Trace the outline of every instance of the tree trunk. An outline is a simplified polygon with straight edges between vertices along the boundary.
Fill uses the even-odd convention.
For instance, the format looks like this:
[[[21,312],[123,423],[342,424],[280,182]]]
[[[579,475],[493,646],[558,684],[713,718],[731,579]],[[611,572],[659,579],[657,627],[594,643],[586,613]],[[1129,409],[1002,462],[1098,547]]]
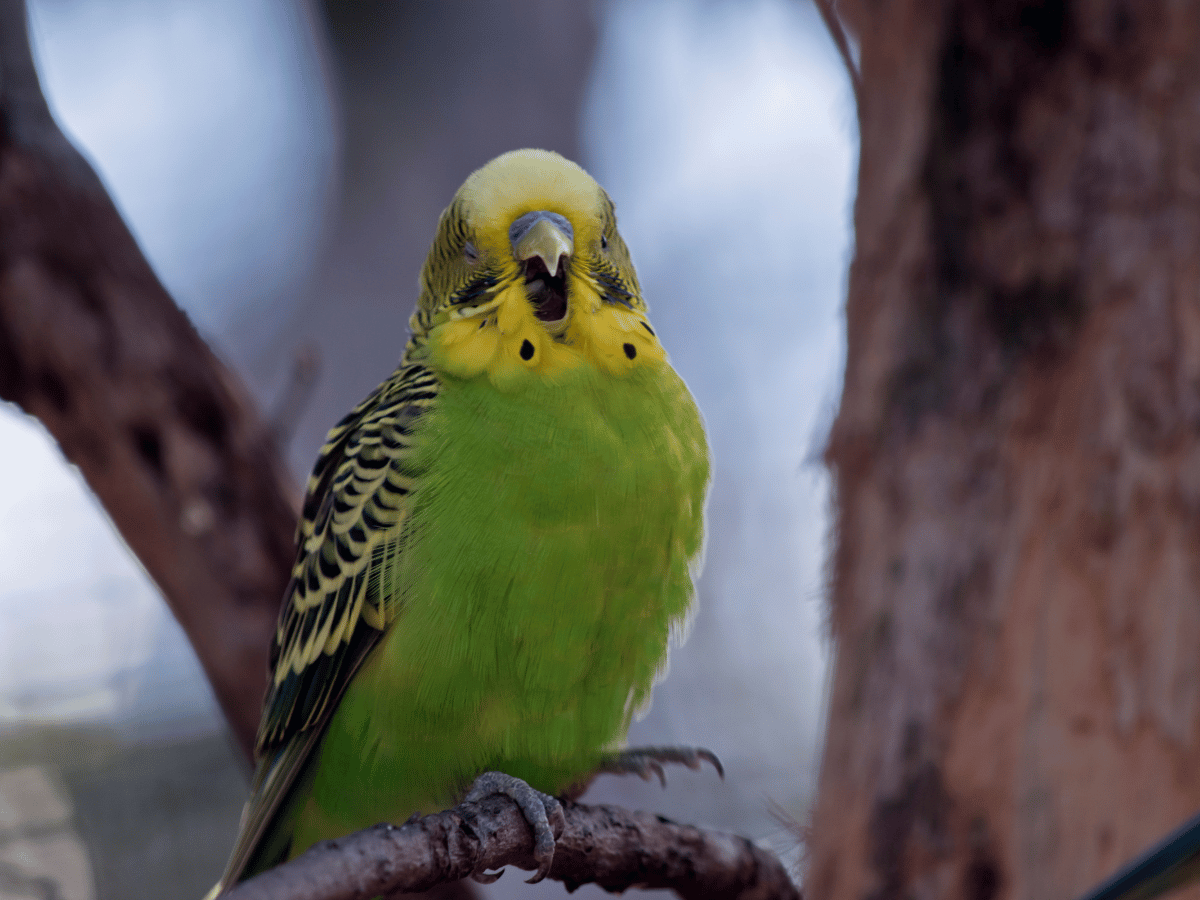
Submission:
[[[836,650],[827,743],[812,834],[808,894],[824,899],[869,897],[1070,898],[1200,807],[1200,330],[1200,7],[1163,0],[974,0],[843,2],[843,11],[860,40],[862,87],[860,180],[848,307],[848,358],[843,400],[826,456],[837,480],[838,516],[831,621]]]

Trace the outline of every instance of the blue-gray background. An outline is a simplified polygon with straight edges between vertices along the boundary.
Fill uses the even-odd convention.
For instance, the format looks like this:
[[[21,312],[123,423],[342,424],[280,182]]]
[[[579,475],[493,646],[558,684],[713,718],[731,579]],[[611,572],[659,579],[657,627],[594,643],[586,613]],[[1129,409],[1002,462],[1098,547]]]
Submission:
[[[246,379],[268,410],[284,388],[297,353],[317,350],[320,380],[287,450],[301,479],[326,428],[392,369],[402,349],[419,266],[439,210],[468,171],[505,148],[546,145],[574,154],[611,194],[662,340],[705,413],[716,463],[709,509],[709,548],[694,624],[630,742],[702,744],[717,750],[728,770],[724,785],[710,774],[674,773],[669,790],[603,778],[589,795],[751,835],[794,856],[795,842],[772,809],[804,820],[817,766],[826,666],[822,603],[829,492],[818,454],[837,401],[843,355],[842,307],[856,148],[851,92],[819,17],[807,0],[614,0],[568,11],[550,2],[462,4],[463,21],[432,25],[404,3],[374,32],[349,15],[331,26],[317,6],[269,0],[34,0],[30,11],[35,57],[59,123],[93,161],[162,280],[212,344]],[[84,860],[64,896],[191,896],[217,876],[244,782],[206,682],[178,626],[83,484],[35,421],[0,403],[0,809],[6,804],[3,771],[46,778],[68,808],[63,840],[77,840]],[[462,49],[489,41],[498,72],[514,72],[515,90],[497,92]],[[31,873],[40,857],[0,841],[0,896],[26,896],[4,880],[6,864]],[[488,892],[516,895],[515,872]],[[412,38],[440,26],[441,42]]]

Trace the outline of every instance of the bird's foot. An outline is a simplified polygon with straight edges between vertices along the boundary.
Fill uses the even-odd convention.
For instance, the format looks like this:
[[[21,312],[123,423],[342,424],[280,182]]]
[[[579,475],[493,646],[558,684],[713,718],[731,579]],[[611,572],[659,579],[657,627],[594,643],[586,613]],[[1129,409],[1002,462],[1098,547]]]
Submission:
[[[647,781],[656,775],[665,789],[667,783],[663,764],[681,764],[693,770],[700,770],[702,762],[708,762],[714,767],[720,777],[724,779],[724,769],[718,757],[708,749],[687,747],[641,747],[627,749],[608,754],[601,761],[596,773],[625,774],[635,774]]]
[[[527,883],[535,883],[544,879],[550,870],[554,855],[556,838],[561,835],[567,821],[561,805],[557,799],[533,788],[523,780],[503,773],[491,771],[478,775],[463,801],[477,803],[489,796],[501,794],[510,798],[517,804],[533,833],[534,841],[533,856],[539,867]],[[479,883],[488,884],[497,880],[502,872],[488,873],[479,872],[471,877]]]

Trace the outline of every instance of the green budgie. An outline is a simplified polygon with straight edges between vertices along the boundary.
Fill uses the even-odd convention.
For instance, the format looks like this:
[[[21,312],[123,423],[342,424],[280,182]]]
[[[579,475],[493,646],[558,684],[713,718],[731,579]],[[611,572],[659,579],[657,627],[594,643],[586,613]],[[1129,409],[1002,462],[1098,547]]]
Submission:
[[[424,268],[408,343],[398,369],[332,430],[309,481],[297,537],[299,549],[271,653],[272,678],[257,741],[258,770],[220,891],[313,845],[383,821],[398,822],[498,790],[517,798],[536,833],[541,878],[549,869],[554,843],[545,815],[557,811],[553,797],[578,794],[597,771],[656,772],[662,762],[717,762],[707,751],[670,748],[618,751],[665,663],[669,636],[688,616],[703,542],[703,515],[710,465],[701,416],[652,329],[611,199],[583,169],[551,152],[522,149],[497,158],[470,176],[442,215]]]

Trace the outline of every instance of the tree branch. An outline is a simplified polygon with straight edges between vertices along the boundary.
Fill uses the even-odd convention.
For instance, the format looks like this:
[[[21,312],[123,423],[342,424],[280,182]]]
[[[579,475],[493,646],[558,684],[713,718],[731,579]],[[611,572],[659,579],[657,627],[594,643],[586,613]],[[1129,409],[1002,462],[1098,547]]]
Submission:
[[[420,891],[508,865],[534,871],[531,832],[514,801],[498,794],[478,804],[465,803],[454,809],[411,821],[403,826],[378,825],[336,841],[319,843],[297,858],[245,882],[223,896],[226,900],[357,900]],[[613,893],[633,887],[670,889],[686,900],[725,898],[729,900],[800,900],[801,895],[776,856],[743,838],[675,823],[656,815],[603,805],[591,806],[565,802],[566,828],[559,837],[549,877],[563,882],[569,890],[592,882]]]
[[[28,43],[23,0],[0,0],[0,343],[0,395],[42,421],[71,463],[76,464],[127,543],[157,584],[190,639],[242,748],[249,754],[261,710],[270,638],[293,555],[294,489],[264,422],[234,376],[220,363],[158,281],[94,172],[55,125],[40,89]]]

